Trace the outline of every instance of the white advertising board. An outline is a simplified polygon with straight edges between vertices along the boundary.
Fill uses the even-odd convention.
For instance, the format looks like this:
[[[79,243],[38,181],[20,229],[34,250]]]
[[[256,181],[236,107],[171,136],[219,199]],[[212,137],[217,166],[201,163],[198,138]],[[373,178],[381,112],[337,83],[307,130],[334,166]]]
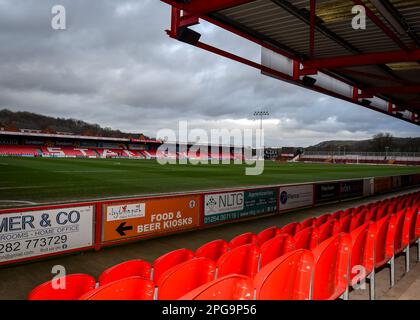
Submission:
[[[305,207],[313,205],[313,185],[303,185],[301,186],[286,186],[280,188],[280,211],[288,210],[298,208]]]
[[[46,255],[89,247],[93,245],[94,239],[94,226],[93,222],[94,214],[94,206],[68,207],[67,208],[20,212],[0,214],[0,263],[5,262]]]
[[[205,195],[205,216],[214,215],[229,212],[235,211],[239,211],[244,209],[244,191],[240,192],[233,192],[214,194]]]

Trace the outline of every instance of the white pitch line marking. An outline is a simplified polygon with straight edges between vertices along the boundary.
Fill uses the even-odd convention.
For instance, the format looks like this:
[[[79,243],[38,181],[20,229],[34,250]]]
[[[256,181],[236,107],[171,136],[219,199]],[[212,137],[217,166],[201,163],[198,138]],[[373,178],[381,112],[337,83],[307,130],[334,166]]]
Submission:
[[[33,189],[46,188],[49,186],[23,186],[19,187],[0,187],[0,190],[6,190],[23,189]]]
[[[20,203],[23,204],[35,205],[38,203],[34,202],[26,201],[8,200],[0,200],[0,203],[10,203],[12,207],[12,204]]]

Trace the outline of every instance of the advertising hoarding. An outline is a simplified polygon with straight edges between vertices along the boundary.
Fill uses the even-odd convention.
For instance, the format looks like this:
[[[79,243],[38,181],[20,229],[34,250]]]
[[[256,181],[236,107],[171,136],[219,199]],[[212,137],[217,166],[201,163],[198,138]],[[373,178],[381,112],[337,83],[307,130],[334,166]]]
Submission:
[[[262,215],[278,211],[278,188],[269,188],[265,189],[259,189],[239,191],[228,192],[208,194],[204,195],[204,224],[211,224],[225,222],[239,219],[247,217]]]
[[[39,210],[0,214],[0,262],[4,262],[32,258],[75,250],[93,246],[94,242],[94,206],[82,206],[57,209]]]

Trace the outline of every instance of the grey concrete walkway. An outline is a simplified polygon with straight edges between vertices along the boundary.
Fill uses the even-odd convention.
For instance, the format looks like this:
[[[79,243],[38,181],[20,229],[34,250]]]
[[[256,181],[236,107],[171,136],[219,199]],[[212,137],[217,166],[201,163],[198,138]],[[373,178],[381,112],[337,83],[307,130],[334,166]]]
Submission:
[[[86,273],[98,278],[102,271],[111,266],[132,259],[143,259],[152,262],[161,255],[169,251],[185,247],[194,250],[209,241],[222,238],[228,240],[239,234],[246,232],[253,232],[257,233],[266,228],[275,225],[281,227],[293,221],[302,221],[306,218],[355,206],[392,196],[393,195],[384,195],[366,199],[361,199],[343,203],[338,203],[316,208],[309,209],[266,218],[221,226],[205,230],[197,231],[155,239],[142,241],[132,244],[104,249],[98,252],[88,252],[76,255],[67,256],[50,260],[0,269],[0,299],[26,299],[28,293],[39,284],[52,279],[51,270],[54,265],[61,265],[65,267],[68,273]],[[398,257],[396,261],[396,275],[397,284],[393,289],[389,289],[389,269],[384,269],[379,272],[377,278],[377,299],[415,299],[420,300],[420,263],[416,264],[416,248],[413,247],[411,256],[412,266],[412,271],[404,275],[404,256]],[[351,291],[350,299],[369,299],[368,290]],[[404,191],[395,194],[404,194],[410,191]]]

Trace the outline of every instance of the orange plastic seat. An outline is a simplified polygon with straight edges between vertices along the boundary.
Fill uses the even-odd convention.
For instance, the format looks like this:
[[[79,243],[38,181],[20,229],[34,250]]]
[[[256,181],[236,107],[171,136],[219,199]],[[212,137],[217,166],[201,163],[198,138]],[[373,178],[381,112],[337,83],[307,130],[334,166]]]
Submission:
[[[287,234],[280,234],[275,237],[265,242],[261,247],[261,255],[260,266],[262,267],[281,256],[289,252],[294,250],[294,241],[293,237]]]
[[[315,263],[312,290],[312,298],[315,300],[335,300],[347,292],[349,280],[349,268],[351,249],[351,236],[348,234],[341,233],[321,243],[313,252],[315,259]]]
[[[326,240],[336,235],[340,232],[340,225],[338,221],[336,220],[329,220],[329,221],[319,227],[319,243],[321,243]]]
[[[154,284],[151,280],[145,279],[141,277],[130,277],[115,281],[99,287],[98,288],[87,293],[80,298],[80,300],[154,300]]]
[[[289,234],[289,235],[293,236],[299,231],[301,227],[300,223],[296,222],[293,222],[281,228],[279,233]]]
[[[350,264],[350,285],[355,287],[364,280],[368,278],[370,279],[370,289],[371,299],[375,300],[375,275],[374,271],[375,263],[375,235],[373,231],[373,223],[371,222],[365,224],[362,226],[351,232],[352,246]]]
[[[258,267],[260,254],[260,249],[257,245],[253,244],[248,244],[233,249],[227,252],[219,258],[217,263],[218,273],[218,277],[221,277],[232,274],[239,274],[251,277],[254,277],[258,271]]]
[[[300,223],[300,230],[298,231],[301,231],[307,228],[313,227],[317,219],[315,218],[309,218]]]
[[[328,222],[331,218],[331,214],[325,214],[317,218],[315,223],[314,226],[319,227],[323,225]]]
[[[257,244],[258,242],[258,236],[253,233],[249,232],[237,236],[234,238],[229,242],[229,246],[231,249],[234,248],[244,245],[249,244]]]
[[[261,270],[256,276],[254,280],[256,291],[256,300],[310,300],[311,279],[314,266],[314,257],[311,251],[307,250],[296,250],[276,259],[265,266]]]
[[[216,271],[216,264],[212,260],[205,258],[196,258],[180,264],[166,271],[160,278],[157,284],[158,290],[158,300],[175,300],[180,298],[189,292],[215,279]]]
[[[155,260],[153,264],[153,279],[156,284],[159,281],[162,274],[171,268],[179,264],[194,258],[194,252],[188,249],[182,249],[175,250],[163,255]]]
[[[319,229],[315,227],[312,227],[301,230],[294,236],[294,245],[296,250],[299,249],[304,249],[311,250],[315,248],[319,245]]]
[[[266,229],[260,232],[257,236],[259,245],[261,245],[267,241],[273,238],[280,233],[280,229],[275,226],[273,226],[271,227]]]
[[[249,277],[241,275],[234,274],[232,275],[225,276],[203,285],[197,288],[183,296],[179,300],[253,300],[254,291],[253,280]]]
[[[195,257],[199,258],[200,257],[204,257],[212,260],[216,262],[220,257],[222,255],[229,250],[229,246],[227,242],[225,240],[219,239],[220,240],[215,240],[207,243],[202,246],[196,250],[195,255]]]
[[[135,276],[140,277],[147,279],[151,279],[151,274],[152,266],[147,262],[143,260],[132,260],[130,261],[124,262],[109,268],[102,273],[99,278],[99,285],[102,286],[111,282],[126,278]]]
[[[83,294],[92,290],[96,287],[96,280],[92,277],[86,274],[71,274],[57,279],[46,282],[38,286],[31,291],[28,297],[29,300],[76,300],[80,298]],[[54,288],[55,284],[59,287]]]

